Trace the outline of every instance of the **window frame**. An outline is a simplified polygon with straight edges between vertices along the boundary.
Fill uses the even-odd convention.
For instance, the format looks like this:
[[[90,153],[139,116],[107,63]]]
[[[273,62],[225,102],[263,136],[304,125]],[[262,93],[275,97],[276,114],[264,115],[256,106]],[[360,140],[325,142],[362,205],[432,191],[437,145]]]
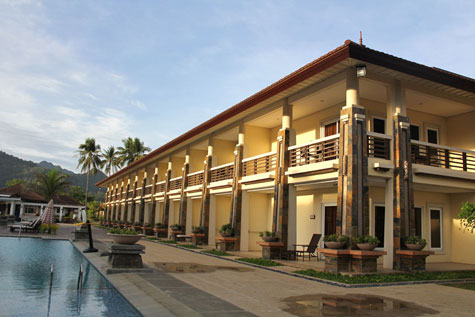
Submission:
[[[375,128],[374,121],[376,119],[384,121],[384,133],[381,133],[387,135],[387,129],[386,122],[387,122],[386,118],[385,118],[381,116],[372,116],[371,121],[371,131],[374,132],[375,132],[374,129]],[[379,133],[381,132],[377,132],[375,133]]]
[[[419,136],[418,140],[412,138],[412,133],[411,136],[411,140],[420,141],[421,141],[421,129],[420,125],[416,124],[410,124],[410,128],[412,126],[417,127],[418,131],[418,136]]]
[[[419,208],[421,211],[421,233],[420,238],[423,238],[424,236],[424,220],[423,222],[424,216],[424,207],[419,205],[414,205],[414,209]]]
[[[334,123],[336,123],[337,133],[335,134],[339,134],[340,132],[340,125],[339,123],[340,119],[338,118],[333,118],[335,119],[330,119],[321,122],[320,133],[320,138],[328,137],[325,134],[325,126]]]
[[[386,213],[387,211],[385,203],[375,202],[377,203],[373,203],[372,210],[372,228],[373,236],[376,236],[376,207],[384,207],[385,212],[384,217],[384,237],[386,234]],[[384,239],[382,247],[376,247],[375,250],[384,250],[386,246],[386,239]]]
[[[429,230],[428,231],[428,239],[429,249],[432,250],[440,251],[444,249],[443,222],[443,208],[439,206],[428,206],[428,214],[427,212]],[[439,217],[440,223],[440,247],[432,247],[432,232],[431,215],[431,211],[434,210],[438,210],[440,213],[440,219]]]
[[[428,144],[429,142],[429,130],[434,131],[437,133],[437,143],[435,143],[436,144],[439,145],[440,143],[440,129],[435,127],[426,127],[425,132],[425,140]],[[433,145],[434,143],[431,143]]]

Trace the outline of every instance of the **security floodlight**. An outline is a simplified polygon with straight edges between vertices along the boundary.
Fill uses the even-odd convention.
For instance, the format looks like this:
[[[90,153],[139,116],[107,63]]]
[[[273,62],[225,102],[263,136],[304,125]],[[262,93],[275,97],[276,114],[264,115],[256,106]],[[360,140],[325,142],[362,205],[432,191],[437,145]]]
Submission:
[[[365,77],[367,73],[366,66],[364,65],[357,65],[356,68],[357,77]]]

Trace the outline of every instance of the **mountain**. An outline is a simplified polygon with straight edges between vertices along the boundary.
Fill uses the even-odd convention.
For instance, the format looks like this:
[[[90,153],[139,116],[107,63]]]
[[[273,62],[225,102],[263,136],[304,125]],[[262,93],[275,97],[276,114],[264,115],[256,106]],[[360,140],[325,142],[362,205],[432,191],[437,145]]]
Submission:
[[[33,179],[36,173],[41,172],[45,172],[51,169],[56,168],[69,176],[69,181],[72,185],[76,185],[84,188],[86,184],[86,174],[78,174],[48,162],[44,161],[37,163],[30,161],[24,160],[4,152],[0,151],[0,188],[6,187],[6,182],[15,178],[28,180]],[[100,190],[94,184],[107,177],[105,174],[100,171],[95,175],[90,175],[89,186],[89,192],[97,192]]]

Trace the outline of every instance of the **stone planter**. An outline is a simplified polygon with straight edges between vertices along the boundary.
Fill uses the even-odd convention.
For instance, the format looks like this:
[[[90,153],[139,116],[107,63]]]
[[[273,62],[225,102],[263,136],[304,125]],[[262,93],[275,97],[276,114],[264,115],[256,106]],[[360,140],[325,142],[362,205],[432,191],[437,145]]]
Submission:
[[[166,228],[154,228],[153,230],[156,234],[158,239],[159,238],[165,238],[167,237],[168,229]]]
[[[113,239],[114,243],[121,244],[130,245],[134,244],[140,240],[144,235],[139,234],[137,235],[116,234],[114,234],[108,233],[109,236]]]
[[[234,236],[233,235],[232,233],[220,233],[221,236],[225,238],[230,237]]]
[[[332,249],[341,249],[345,246],[345,242],[341,242],[329,241],[324,243],[327,248]]]
[[[265,237],[260,237],[262,238],[264,242],[276,242],[278,241],[278,237],[274,237],[270,236],[269,237],[263,236]]]
[[[411,244],[407,243],[405,244],[407,248],[407,249],[412,250],[418,251],[422,250],[425,246],[424,245],[416,244]]]
[[[370,251],[374,250],[377,246],[377,244],[365,243],[358,243],[356,244],[359,249],[365,251]]]

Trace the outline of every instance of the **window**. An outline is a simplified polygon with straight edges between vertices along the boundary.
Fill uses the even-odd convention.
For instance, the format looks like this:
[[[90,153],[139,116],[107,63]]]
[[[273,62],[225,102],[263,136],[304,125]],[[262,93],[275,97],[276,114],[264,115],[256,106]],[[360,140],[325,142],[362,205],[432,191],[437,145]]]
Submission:
[[[415,235],[421,237],[422,237],[422,208],[418,207],[416,207],[414,208],[415,218]]]
[[[375,235],[380,241],[380,242],[377,247],[384,247],[385,224],[385,206],[383,205],[376,205],[374,206],[375,228]]]
[[[330,136],[339,133],[339,121],[337,120],[338,121],[329,122],[324,124],[324,132],[323,130],[324,137]]]
[[[385,126],[386,124],[385,119],[384,119],[373,117],[373,132],[384,134],[386,133],[385,130]]]
[[[415,125],[410,125],[410,135],[412,140],[416,140],[419,141],[420,139],[420,131],[419,126]]]
[[[430,211],[430,247],[433,248],[442,248],[442,210],[437,208],[431,208]]]
[[[434,129],[429,129],[428,127],[427,132],[427,142],[430,143],[437,144],[439,143],[438,134],[438,130]]]

